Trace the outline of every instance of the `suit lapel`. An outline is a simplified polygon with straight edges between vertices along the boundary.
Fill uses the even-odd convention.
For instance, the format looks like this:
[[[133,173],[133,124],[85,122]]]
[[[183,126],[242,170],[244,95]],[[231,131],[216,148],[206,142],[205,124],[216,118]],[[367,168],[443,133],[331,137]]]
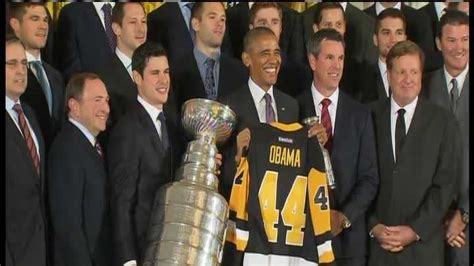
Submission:
[[[217,95],[218,99],[221,99],[222,97],[231,93],[227,91],[230,87],[223,83],[227,80],[231,80],[230,75],[232,75],[232,73],[228,73],[227,71],[233,69],[227,66],[228,62],[227,59],[224,54],[221,54],[220,59],[219,66],[220,64],[219,71],[219,81]]]
[[[284,123],[288,123],[292,120],[288,111],[288,107],[283,99],[282,93],[277,89],[274,86],[273,93],[275,98],[275,102],[278,121]]]
[[[97,13],[93,4],[94,3],[88,3],[85,7],[84,12],[89,14],[83,16],[91,19],[90,23],[88,23],[89,27],[93,27],[89,30],[90,33],[99,32],[103,32],[103,34],[99,34],[102,36],[89,36],[92,38],[97,38],[101,39],[108,51],[110,51],[106,33],[101,21]]]
[[[387,96],[384,85],[383,81],[383,77],[381,75],[380,69],[377,65],[373,74],[374,74],[376,82],[377,92],[378,99],[382,99],[387,98]]]
[[[144,127],[150,137],[150,141],[151,141],[154,148],[156,149],[157,153],[161,153],[162,149],[163,150],[159,136],[154,124],[153,123],[150,116],[144,108],[140,103],[137,103],[138,107],[137,108],[137,113],[140,124]]]
[[[380,148],[381,152],[379,153],[380,163],[385,162],[389,163],[389,167],[385,169],[392,169],[394,164],[394,160],[392,142],[391,134],[390,100],[388,97],[383,103],[383,107],[382,108],[379,116],[377,116],[377,132]]]
[[[302,95],[300,99],[301,103],[302,103],[300,107],[300,119],[304,119],[310,117],[316,116],[316,113],[315,106],[312,94],[311,89],[309,90],[305,90]]]

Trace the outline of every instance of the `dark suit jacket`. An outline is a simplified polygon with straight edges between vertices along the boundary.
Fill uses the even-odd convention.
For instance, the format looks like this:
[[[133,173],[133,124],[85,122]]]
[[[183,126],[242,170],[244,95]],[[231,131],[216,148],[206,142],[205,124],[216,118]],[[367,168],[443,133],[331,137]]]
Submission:
[[[280,69],[278,74],[277,83],[274,85],[281,91],[293,97],[299,94],[307,88],[307,84],[311,82],[312,78],[312,74],[311,70],[308,65],[296,60],[282,52],[281,55],[281,62]]]
[[[369,217],[369,230],[379,223],[390,226],[395,225],[408,225],[419,235],[420,241],[411,244],[398,253],[392,253],[383,250],[377,240],[373,238],[370,242],[371,247],[369,265],[428,265],[432,266],[444,265],[444,218],[455,193],[458,177],[460,173],[461,154],[459,126],[454,116],[449,112],[420,98],[419,99],[398,160],[394,163],[390,125],[390,99],[382,100],[374,104],[373,111],[379,159],[379,168],[381,183],[379,192],[374,206],[374,210]]]
[[[425,13],[421,11],[401,3],[401,12],[405,15],[407,25],[406,26],[407,35],[408,39],[418,44],[424,52],[426,54],[430,54],[434,52],[434,45],[432,37],[433,35],[430,23],[429,17]],[[376,18],[375,4],[364,10],[368,14],[374,18]]]
[[[378,51],[373,42],[374,26],[375,22],[373,18],[367,15],[356,7],[349,3],[348,2],[345,12],[347,21],[346,26],[345,40],[346,44],[346,56],[352,56],[356,62],[361,62],[365,61],[375,63],[378,57]],[[314,19],[316,8],[318,4],[316,4],[302,12],[303,19],[304,47],[306,47],[307,42],[314,33],[313,28]]]
[[[352,224],[350,229],[345,230],[331,241],[336,259],[362,257],[367,254],[367,244],[368,234],[366,228],[366,213],[377,192],[379,181],[374,133],[370,111],[367,107],[356,101],[343,92],[339,91],[333,139],[333,146],[331,154],[331,161],[336,181],[335,202],[331,204],[333,209],[339,210],[346,215]],[[307,90],[298,97],[300,108],[300,119],[316,115],[311,90]]]
[[[164,108],[168,133],[170,140],[171,152],[164,151],[156,129],[149,115],[140,103],[136,102],[134,106],[122,117],[112,131],[109,139],[108,160],[108,167],[112,193],[111,202],[113,229],[113,243],[115,250],[114,254],[116,258],[115,265],[121,265],[130,260],[136,260],[140,264],[145,251],[146,237],[146,232],[151,214],[155,195],[159,188],[172,181],[175,165],[179,164],[178,157],[181,151],[179,145],[185,143],[178,137],[183,136],[177,130],[175,110],[169,111],[167,104]]]
[[[111,229],[109,211],[109,195],[107,185],[107,176],[104,161],[83,133],[72,123],[66,122],[52,144],[48,162],[49,192],[49,201],[51,208],[51,217],[53,225],[54,244],[54,265],[111,265],[112,256],[111,251]]]
[[[60,73],[54,68],[45,62],[42,63],[47,76],[51,89],[53,106],[52,113],[50,116],[46,97],[36,77],[30,69],[28,69],[28,82],[27,87],[24,93],[21,97],[21,100],[31,106],[35,113],[39,123],[42,134],[44,136],[46,151],[48,151],[51,143],[59,130],[61,125],[65,119],[65,105],[64,94],[65,88],[63,80]]]
[[[457,103],[457,108],[454,114],[460,124],[462,144],[463,149],[462,154],[463,170],[460,182],[460,186],[458,202],[458,206],[466,210],[469,210],[469,149],[470,145],[469,122],[469,73],[468,73],[462,87],[461,93]],[[446,86],[446,80],[443,67],[431,73],[427,76],[424,88],[424,94],[429,100],[437,105],[442,107],[447,110],[451,111],[450,95]]]
[[[109,96],[110,114],[109,119],[112,123],[108,125],[114,125],[118,120],[136,101],[138,93],[136,85],[124,66],[118,57],[114,55],[102,66],[99,72],[99,75],[106,86]]]
[[[433,71],[443,66],[443,59],[441,51],[437,50],[435,39],[437,34],[437,30],[439,23],[434,3],[430,1],[428,4],[419,9],[427,14],[430,20],[432,31],[433,37],[432,39],[433,43],[434,51],[431,56],[426,56],[425,68],[425,72]]]
[[[282,4],[279,4],[282,9],[282,30],[279,43],[281,51],[285,52],[289,56],[299,62],[306,60],[306,53],[304,49],[305,45],[303,44],[302,29],[302,22],[298,12]],[[231,7],[226,10],[227,20],[227,27],[235,58],[241,60],[241,55],[243,51],[243,41],[246,34],[249,30],[249,6],[247,2],[242,2]]]
[[[56,62],[56,68],[60,69],[66,82],[67,82],[73,73],[82,72],[92,72],[97,73],[102,65],[114,55],[109,46],[105,30],[95,9],[92,3],[71,3],[62,8],[58,19],[55,46],[55,53],[54,58]]]
[[[5,244],[6,252],[6,265],[24,266],[35,265],[47,265],[47,219],[45,207],[44,190],[45,183],[44,170],[46,158],[44,145],[38,123],[32,110],[23,102],[22,107],[27,118],[38,140],[39,144],[41,171],[41,176],[38,176],[29,152],[25,139],[6,110],[5,123],[5,143],[6,147],[5,154],[5,182],[6,202],[5,206],[6,214],[5,220],[6,226]]]
[[[236,137],[239,132],[246,128],[260,123],[256,106],[255,105],[248,85],[246,84],[233,93],[226,97],[222,102],[230,107],[234,111],[237,116],[237,124],[232,135],[220,149],[222,151],[223,161],[223,165],[221,168],[221,182],[219,185],[219,192],[228,200],[230,196],[230,193],[236,168],[234,159],[236,152]],[[274,100],[277,108],[277,118],[280,123],[291,123],[298,122],[298,105],[295,99],[273,87]]]
[[[168,58],[170,66],[175,66],[178,60],[182,55],[192,51],[194,47],[190,33],[180,9],[178,3],[164,3],[163,5],[148,14],[147,23],[148,27],[147,36],[147,40],[154,41],[162,44],[168,53]],[[222,52],[232,56],[232,49],[230,41],[228,39],[228,29],[226,31],[222,45]]]
[[[172,73],[172,84],[175,95],[176,94],[178,106],[181,106],[186,100],[194,98],[206,98],[204,84],[200,75],[196,60],[192,51],[182,56],[175,67],[171,69]],[[218,92],[218,96],[217,100],[220,101],[227,95],[231,94],[248,81],[248,70],[241,62],[225,54],[221,54],[220,61]]]
[[[377,62],[376,64],[365,64],[363,67],[363,71],[361,71],[361,75],[359,75],[359,79],[358,83],[361,84],[360,88],[361,88],[359,96],[356,99],[363,103],[368,103],[387,98],[387,94],[386,94],[382,76],[381,77],[380,69]]]

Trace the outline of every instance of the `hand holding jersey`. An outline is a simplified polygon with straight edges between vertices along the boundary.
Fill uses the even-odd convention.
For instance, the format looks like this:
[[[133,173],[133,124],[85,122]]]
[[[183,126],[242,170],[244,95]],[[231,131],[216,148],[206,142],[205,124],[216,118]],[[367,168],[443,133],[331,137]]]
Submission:
[[[277,123],[259,125],[242,131],[241,142],[247,141],[248,152],[241,159],[234,179],[229,204],[230,211],[226,239],[226,245],[223,258],[223,265],[315,265],[334,261],[331,242],[330,213],[330,204],[324,161],[319,145],[314,138],[307,138],[308,131],[297,123],[288,125]],[[252,131],[252,143],[248,140]]]

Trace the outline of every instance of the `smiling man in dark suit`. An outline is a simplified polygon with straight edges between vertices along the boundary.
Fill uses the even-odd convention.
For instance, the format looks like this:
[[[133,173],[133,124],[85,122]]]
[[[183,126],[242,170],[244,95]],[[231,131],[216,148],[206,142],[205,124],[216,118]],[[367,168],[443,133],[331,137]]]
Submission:
[[[377,192],[379,181],[377,169],[377,162],[374,133],[369,109],[339,89],[339,85],[344,67],[344,41],[342,35],[333,29],[322,29],[315,33],[310,40],[307,52],[311,67],[313,71],[313,81],[310,88],[302,93],[298,98],[300,106],[300,119],[317,115],[327,132],[328,140],[325,146],[330,153],[336,185],[334,200],[331,204],[331,231],[335,237],[332,241],[333,248],[337,265],[353,266],[366,264],[367,246],[366,213]]]
[[[146,41],[147,26],[146,21],[146,15],[142,3],[133,3],[116,3],[112,12],[112,28],[116,38],[117,46],[115,50],[115,54],[102,66],[98,74],[106,85],[110,98],[109,104],[110,106],[110,115],[107,130],[99,135],[99,140],[107,151],[107,145],[108,135],[121,116],[135,103],[138,92],[132,76],[132,54],[137,47]]]
[[[137,85],[138,93],[137,99],[133,106],[121,118],[111,132],[109,140],[108,159],[108,167],[111,183],[112,196],[111,201],[114,234],[113,239],[116,260],[114,265],[141,265],[141,261],[144,255],[146,232],[152,210],[155,195],[159,188],[173,180],[174,170],[181,152],[179,145],[184,143],[177,126],[176,108],[170,90],[170,79],[168,62],[164,48],[156,43],[146,42],[136,49],[132,58],[132,67],[134,80]]]
[[[48,34],[49,24],[48,26],[49,19],[46,7],[40,3],[10,3],[10,25],[16,35],[25,45],[28,64],[28,84],[25,93],[21,96],[22,100],[30,105],[33,109],[38,119],[43,136],[45,140],[46,151],[48,151],[49,147],[61,124],[65,117],[64,108],[64,85],[63,80],[59,72],[50,65],[42,60],[41,49],[45,47]]]
[[[222,53],[221,48],[226,28],[226,18],[224,6],[221,2],[196,2],[193,7],[191,17],[191,26],[195,32],[195,47],[190,51],[181,55],[175,66],[171,65],[173,87],[177,97],[179,107],[187,100],[194,98],[205,98],[213,100],[221,101],[223,97],[232,93],[237,89],[244,84],[248,77],[247,71],[241,61]]]
[[[5,69],[6,115],[5,120],[5,193],[5,215],[5,263],[9,266],[47,265],[47,220],[45,208],[44,190],[45,182],[44,176],[45,156],[45,148],[37,120],[32,110],[26,104],[21,102],[20,97],[25,91],[27,83],[27,61],[24,47],[20,40],[13,35],[6,35],[5,58],[6,62]]]
[[[69,121],[65,123],[55,139],[52,145],[48,160],[49,194],[49,200],[51,208],[51,219],[53,224],[54,246],[54,265],[88,265],[107,266],[111,265],[111,231],[109,211],[109,196],[107,186],[107,178],[102,149],[96,138],[98,134],[106,128],[106,122],[109,114],[108,95],[105,85],[96,74],[88,73],[80,73],[74,75],[69,82],[65,91],[66,96]]]
[[[452,113],[419,97],[423,70],[423,51],[412,41],[402,41],[393,46],[387,57],[388,78],[392,92],[392,97],[374,103],[373,109],[381,183],[379,192],[372,211],[369,216],[368,228],[371,236],[369,265],[407,265],[440,266],[444,265],[444,219],[456,193],[461,171],[461,135],[458,122]]]
[[[459,196],[452,206],[450,215],[448,217],[448,225],[446,235],[446,241],[450,247],[448,253],[449,265],[467,265],[469,261],[469,149],[470,140],[469,131],[469,22],[469,16],[460,11],[448,10],[441,18],[438,33],[436,40],[437,46],[441,52],[444,59],[444,66],[430,74],[427,78],[424,88],[424,94],[434,103],[454,113],[460,125],[462,140],[462,164],[463,170],[459,190]],[[464,236],[462,241],[459,241],[458,236]]]

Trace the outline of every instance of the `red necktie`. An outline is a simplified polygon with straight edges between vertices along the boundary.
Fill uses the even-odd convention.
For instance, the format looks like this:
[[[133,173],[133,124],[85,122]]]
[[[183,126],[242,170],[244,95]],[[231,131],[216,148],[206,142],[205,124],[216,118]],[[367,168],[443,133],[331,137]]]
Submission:
[[[102,148],[98,141],[96,141],[95,145],[94,145],[98,153],[103,160],[104,158],[104,156]]]
[[[332,127],[331,120],[328,108],[331,102],[332,101],[327,98],[326,98],[321,101],[322,106],[321,115],[321,122],[325,129],[328,137],[328,139],[325,145],[323,146],[330,152],[331,152],[332,146]]]
[[[29,128],[27,124],[26,118],[20,105],[18,103],[13,106],[13,108],[18,114],[19,125],[27,145],[28,149],[33,161],[34,166],[37,172],[38,176],[40,176],[40,162],[35,143],[34,142]]]

